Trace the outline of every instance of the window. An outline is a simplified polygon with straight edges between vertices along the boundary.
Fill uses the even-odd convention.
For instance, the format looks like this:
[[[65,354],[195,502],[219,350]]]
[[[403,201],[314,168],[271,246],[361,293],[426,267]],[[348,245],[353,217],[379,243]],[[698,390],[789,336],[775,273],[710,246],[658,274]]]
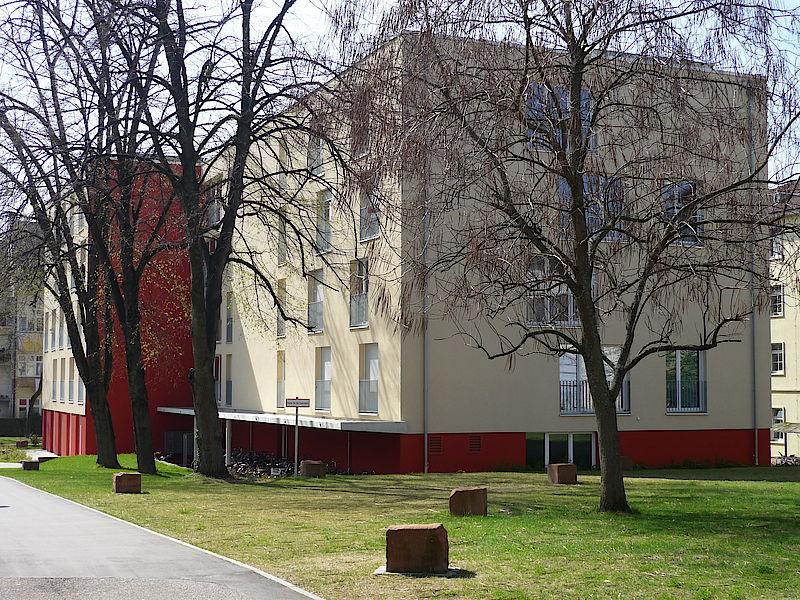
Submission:
[[[63,357],[60,361],[60,366],[59,393],[59,402],[65,402],[65,389],[66,367],[66,362]]]
[[[53,351],[56,349],[55,341],[56,339],[56,311],[54,308],[51,313],[50,324],[51,328],[50,331],[50,350]]]
[[[217,405],[221,405],[220,404],[222,400],[221,395],[221,356],[217,354],[214,358],[213,372],[215,393],[215,397]]]
[[[662,197],[664,204],[664,215],[670,229],[675,238],[675,243],[687,246],[703,246],[704,228],[701,209],[697,204],[697,184],[690,182],[669,183],[662,188]]]
[[[285,356],[284,351],[277,351],[277,363],[276,368],[277,372],[276,377],[277,381],[276,398],[276,408],[285,408]]]
[[[69,369],[68,392],[68,399],[69,403],[74,403],[75,399],[75,366],[74,359],[70,357],[69,362]]]
[[[351,262],[350,285],[350,327],[365,327],[368,323],[368,288],[369,284],[368,271],[368,259],[365,258],[356,260]]]
[[[783,285],[771,285],[770,302],[770,316],[775,317],[780,317],[784,315],[784,304]]]
[[[324,141],[321,135],[318,131],[312,131],[309,136],[307,152],[307,166],[308,170],[311,175],[320,176],[323,172],[323,147]]]
[[[771,374],[776,375],[783,375],[785,372],[785,368],[784,343],[771,343]]]
[[[44,314],[44,326],[45,334],[43,337],[43,351],[46,352],[48,351],[48,341],[49,335],[48,337],[49,323],[49,313]]]
[[[570,119],[570,92],[564,88],[548,86],[544,84],[532,84],[527,114],[528,122],[528,137],[532,147],[539,150],[551,151],[564,150],[570,153],[574,141],[569,133]],[[591,92],[587,90],[581,90],[580,108],[581,136],[590,151],[597,148],[596,136],[591,128],[594,106],[594,102]]]
[[[226,292],[226,318],[225,339],[226,343],[233,343],[233,296],[232,292]]]
[[[378,401],[379,361],[378,344],[374,343],[360,345],[360,360],[359,401],[359,413],[378,414]]]
[[[232,406],[233,395],[232,394],[232,354],[226,355],[225,370],[225,406],[228,407]]]
[[[331,211],[332,193],[328,189],[318,194],[317,222],[316,231],[316,240],[317,252],[320,254],[331,251],[331,221],[330,223]]]
[[[776,229],[770,238],[770,259],[775,260],[779,260],[783,259],[784,253],[784,241],[782,235]]]
[[[772,408],[773,414],[773,427],[778,424],[785,423],[785,408]],[[777,431],[773,428],[771,435],[771,441],[785,441],[785,433]]]
[[[57,359],[52,359],[51,384],[51,401],[55,402],[57,399],[57,367],[58,363]]]
[[[288,259],[288,251],[286,229],[286,216],[284,211],[281,209],[278,213],[277,235],[278,234],[276,257],[278,266],[285,265]]]
[[[281,190],[286,191],[287,189],[287,173],[290,169],[288,157],[289,156],[288,149],[288,145],[285,139],[281,139],[279,142],[278,159],[277,170],[278,168],[278,184]]]
[[[370,149],[371,101],[371,92],[367,86],[363,86],[354,96],[353,103],[350,110],[351,144],[351,157],[354,159],[360,158],[368,154]]]
[[[604,241],[620,241],[623,237],[624,223],[623,219],[625,210],[623,183],[621,179],[594,174],[584,174],[583,179],[583,206],[588,234],[593,235],[599,232]],[[570,215],[572,204],[572,194],[566,179],[560,177],[559,184],[559,201],[561,209],[562,230],[566,233],[570,226]]]
[[[286,309],[286,279],[277,280],[277,298],[279,307],[285,311]],[[286,322],[279,309],[277,312],[277,322],[276,335],[278,338],[282,338],[286,336]]]
[[[589,389],[587,376],[584,361],[582,356],[566,352],[559,357],[560,414],[564,415],[585,414],[594,414],[594,408]],[[617,399],[616,408],[617,413],[629,413],[630,409],[629,378],[626,374],[623,383],[622,389]],[[608,359],[617,362],[622,348],[618,346],[603,346],[603,351]],[[606,378],[611,384],[613,377],[613,371],[609,365],[605,365]]]
[[[85,387],[82,379],[78,375],[77,382],[78,389],[77,398],[77,404],[84,404],[85,392]]]
[[[527,325],[532,326],[575,327],[579,326],[579,321],[572,293],[559,277],[560,266],[555,260],[548,257],[540,256],[534,258],[529,270],[529,286],[527,310]]]
[[[378,237],[380,230],[380,225],[379,220],[380,214],[380,210],[377,192],[373,191],[361,191],[359,237],[360,241],[366,241]]]
[[[315,390],[315,410],[320,411],[329,411],[331,407],[331,347],[321,347],[316,349],[316,367]]]
[[[63,349],[64,345],[64,336],[65,320],[63,312],[59,312],[59,334],[58,345],[59,349]]]
[[[706,412],[705,352],[683,350],[667,353],[666,358],[666,385],[667,413]]]
[[[311,332],[322,332],[324,328],[323,277],[322,269],[313,271],[309,274],[308,287],[308,327]]]

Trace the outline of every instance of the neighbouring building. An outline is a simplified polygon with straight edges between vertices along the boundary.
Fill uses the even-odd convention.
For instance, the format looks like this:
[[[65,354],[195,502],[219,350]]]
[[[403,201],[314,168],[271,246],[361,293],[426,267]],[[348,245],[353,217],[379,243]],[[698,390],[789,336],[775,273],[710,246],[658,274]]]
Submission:
[[[783,211],[782,217],[783,225],[777,228],[772,241],[770,254],[772,275],[774,280],[771,290],[770,301],[772,411],[773,425],[771,432],[771,454],[774,460],[784,456],[800,456],[800,375],[798,371],[800,346],[800,292],[797,275],[800,244],[796,229],[800,222],[800,214],[797,210],[797,182],[791,182],[776,190],[776,209]]]

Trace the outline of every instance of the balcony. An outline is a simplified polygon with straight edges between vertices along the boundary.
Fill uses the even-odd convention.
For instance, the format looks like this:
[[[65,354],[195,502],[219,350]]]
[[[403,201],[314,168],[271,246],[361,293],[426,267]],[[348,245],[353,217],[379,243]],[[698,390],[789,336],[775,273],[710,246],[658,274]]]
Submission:
[[[359,380],[359,413],[372,414],[378,414],[378,381],[369,379],[370,380]]]
[[[668,380],[666,384],[666,413],[702,413],[707,412],[706,391],[706,381],[695,379],[681,379],[680,381]]]
[[[330,411],[331,399],[331,380],[315,380],[315,402],[314,407],[316,411]]]
[[[589,390],[588,381],[560,380],[560,415],[594,415],[594,405]],[[616,406],[616,412],[619,414],[625,414],[630,412],[630,383],[627,379],[623,381],[622,391],[617,399]]]
[[[309,302],[308,309],[308,324],[310,332],[322,332],[324,328],[323,303],[322,301],[316,301],[314,302]]]
[[[350,327],[362,327],[368,325],[368,314],[367,293],[361,293],[359,294],[352,294],[350,297]]]
[[[285,380],[278,380],[276,388],[276,408],[285,408]]]

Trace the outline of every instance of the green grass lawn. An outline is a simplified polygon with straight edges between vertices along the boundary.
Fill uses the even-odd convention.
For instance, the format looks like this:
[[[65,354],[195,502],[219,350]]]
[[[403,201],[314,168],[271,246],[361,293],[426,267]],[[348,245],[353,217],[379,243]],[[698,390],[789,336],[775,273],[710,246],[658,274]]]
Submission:
[[[385,599],[450,598],[501,600],[546,599],[800,599],[800,469],[788,467],[637,472],[626,480],[629,497],[638,514],[623,516],[597,514],[598,476],[581,474],[579,486],[550,486],[543,474],[501,473],[352,477],[338,476],[317,480],[274,480],[262,483],[227,483],[208,480],[176,467],[159,465],[160,474],[144,477],[142,495],[112,495],[111,472],[94,467],[93,457],[73,457],[43,463],[39,472],[7,471],[0,473],[263,569],[317,593],[328,599]],[[449,532],[451,565],[468,571],[465,577],[450,579],[370,575],[384,560],[385,529],[389,524],[443,522]],[[446,503],[450,488],[486,484],[489,488],[489,517],[449,517]],[[122,463],[132,468],[134,457],[123,456]]]
[[[8,437],[0,436],[0,462],[20,462],[27,459],[28,455],[24,450],[15,448],[15,441],[27,439],[23,437]],[[28,446],[33,448],[34,446]]]

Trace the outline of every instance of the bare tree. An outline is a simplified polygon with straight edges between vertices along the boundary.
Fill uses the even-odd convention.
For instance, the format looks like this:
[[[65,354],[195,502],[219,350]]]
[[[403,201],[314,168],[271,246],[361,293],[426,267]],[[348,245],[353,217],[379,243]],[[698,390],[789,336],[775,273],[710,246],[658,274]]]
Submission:
[[[154,156],[159,158],[163,173],[170,179],[185,220],[185,236],[191,273],[191,319],[194,362],[192,381],[199,447],[198,470],[208,476],[227,477],[213,378],[213,364],[226,269],[230,264],[250,275],[276,306],[283,319],[296,322],[304,321],[285,312],[282,300],[269,275],[256,258],[264,249],[250,247],[239,229],[243,217],[251,216],[263,225],[266,236],[290,238],[301,256],[318,241],[301,223],[317,211],[294,194],[288,193],[280,178],[288,173],[304,182],[319,178],[307,164],[295,169],[281,158],[280,150],[290,131],[312,133],[326,143],[325,133],[317,129],[310,112],[291,109],[306,100],[320,74],[329,72],[301,51],[285,29],[285,19],[296,0],[279,1],[271,12],[262,6],[256,20],[251,0],[234,3],[230,11],[217,17],[193,11],[180,3],[158,0],[153,5],[128,7],[130,16],[158,27],[158,36],[151,43],[163,46],[164,71],[155,73],[153,90],[148,90],[143,77],[138,81],[141,97],[164,112],[162,117],[151,111],[145,115]],[[116,42],[129,59],[132,69],[139,59],[127,49],[130,40],[120,34]]]
[[[37,217],[51,260],[53,279],[48,285],[64,311],[78,369],[87,386],[91,410],[104,405],[111,371],[111,338],[114,329],[109,308],[114,307],[122,330],[139,471],[152,473],[155,469],[143,354],[140,286],[147,267],[161,250],[182,246],[182,231],[170,231],[173,195],[157,170],[148,165],[144,143],[151,138],[141,125],[144,102],[127,69],[130,63],[113,42],[122,28],[133,42],[126,50],[134,53],[137,66],[143,65],[143,81],[151,81],[160,48],[149,43],[156,34],[141,23],[125,23],[120,12],[107,2],[80,2],[66,8],[57,2],[35,1],[17,3],[16,12],[5,23],[5,38],[14,51],[4,62],[20,73],[25,84],[3,94],[4,108],[0,121],[8,140],[7,149],[23,177],[6,167],[5,178],[23,194],[28,207]],[[99,427],[95,419],[99,448],[113,433],[109,418]],[[73,225],[85,218],[89,232],[81,235]],[[83,326],[87,349],[85,354],[78,331]],[[77,299],[81,317],[74,314],[72,293]],[[89,366],[85,356],[101,362]],[[84,251],[88,254],[86,264],[81,262]]]
[[[467,342],[494,359],[534,353],[576,356],[584,365],[599,434],[602,511],[629,512],[620,463],[617,410],[627,374],[648,356],[679,352],[689,353],[741,340],[770,283],[764,257],[770,216],[767,163],[799,116],[780,41],[794,36],[792,15],[764,3],[710,2],[606,2],[598,0],[471,1],[454,4],[435,2],[399,2],[384,14],[378,43],[399,31],[397,60],[362,62],[367,80],[394,72],[394,97],[403,99],[400,108],[380,107],[386,125],[377,156],[384,158],[380,167],[414,184],[417,200],[406,208],[403,226],[416,233],[416,249],[405,258],[416,277],[406,297],[418,300],[419,315],[450,319]],[[782,113],[767,113],[769,101],[779,100]],[[609,331],[616,331],[613,350],[603,338]],[[346,11],[366,13],[362,5],[351,5]]]

